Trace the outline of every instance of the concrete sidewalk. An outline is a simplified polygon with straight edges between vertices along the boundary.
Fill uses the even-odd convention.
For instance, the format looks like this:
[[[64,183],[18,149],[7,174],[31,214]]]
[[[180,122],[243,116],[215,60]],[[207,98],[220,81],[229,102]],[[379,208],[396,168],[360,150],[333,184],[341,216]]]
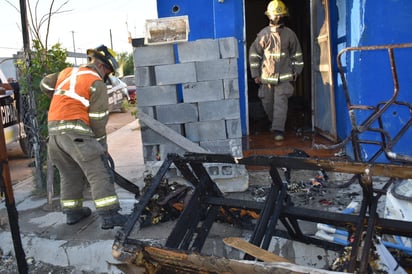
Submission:
[[[33,195],[34,178],[31,177],[14,185],[14,195],[19,217],[19,227],[26,258],[32,257],[36,261],[40,261],[54,265],[63,266],[71,266],[77,271],[87,271],[95,273],[124,273],[115,266],[118,262],[112,256],[111,250],[116,230],[102,230],[92,201],[90,197],[86,198],[85,205],[93,209],[92,216],[73,226],[66,225],[65,216],[61,211],[59,203],[59,197],[55,197],[52,204],[48,204],[47,198],[39,198]],[[136,120],[108,135],[108,143],[109,151],[115,163],[115,170],[124,177],[136,184],[142,188],[143,181],[144,165],[139,122]],[[8,222],[7,211],[4,200],[0,204],[0,247],[4,254],[14,254],[14,248]],[[117,187],[117,192],[119,196],[122,209],[122,213],[129,213],[136,201],[133,194]]]

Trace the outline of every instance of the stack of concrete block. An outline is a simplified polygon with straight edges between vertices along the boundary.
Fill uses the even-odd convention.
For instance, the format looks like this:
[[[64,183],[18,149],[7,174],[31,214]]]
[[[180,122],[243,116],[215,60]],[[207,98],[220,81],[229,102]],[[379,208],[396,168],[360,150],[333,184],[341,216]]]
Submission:
[[[238,74],[237,66],[238,50],[237,40],[233,37],[217,39],[205,39],[183,43],[147,46],[134,48],[135,76],[136,80],[138,111],[143,112],[208,152],[223,154],[230,154],[235,157],[242,157],[242,137],[240,116]],[[182,155],[187,152],[186,147],[179,142],[166,137],[159,130],[155,131],[150,124],[145,124],[141,122],[141,129],[145,163],[163,161],[169,153],[177,153]],[[227,178],[236,177],[244,171],[239,171],[237,167],[228,168],[215,164],[209,166],[215,178]]]

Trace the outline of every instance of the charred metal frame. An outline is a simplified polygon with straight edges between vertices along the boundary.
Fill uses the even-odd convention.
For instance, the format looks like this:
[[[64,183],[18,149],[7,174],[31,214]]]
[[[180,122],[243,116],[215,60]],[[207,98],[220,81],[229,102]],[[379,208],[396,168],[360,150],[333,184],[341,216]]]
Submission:
[[[253,156],[237,159],[229,155],[207,154],[187,154],[183,157],[175,154],[169,154],[158,172],[153,178],[150,186],[140,199],[127,223],[117,234],[113,247],[119,259],[124,259],[142,248],[143,242],[129,237],[143,211],[170,167],[173,163],[186,180],[194,185],[196,190],[167,239],[165,247],[193,252],[201,252],[203,246],[220,208],[234,208],[256,210],[260,215],[249,242],[266,250],[269,246],[272,236],[276,235],[309,244],[317,245],[332,250],[342,250],[342,246],[305,235],[299,225],[299,220],[332,225],[339,227],[346,227],[354,236],[351,245],[350,259],[347,272],[358,270],[361,274],[367,272],[373,236],[385,234],[412,237],[412,222],[381,218],[377,212],[378,202],[396,178],[403,179],[412,178],[412,157],[408,155],[400,155],[391,151],[394,146],[412,125],[412,119],[408,120],[392,140],[383,126],[382,116],[389,107],[395,105],[408,108],[412,114],[412,105],[408,102],[398,101],[399,85],[394,55],[394,49],[411,48],[412,44],[399,44],[395,45],[345,48],[338,55],[338,66],[342,81],[352,129],[350,135],[338,145],[326,147],[332,149],[345,146],[348,142],[352,142],[355,160],[349,161],[295,157],[267,156]],[[291,196],[287,192],[287,186],[282,180],[278,172],[278,168],[309,170],[319,170],[354,174],[353,178],[357,180],[362,189],[363,195],[359,214],[348,214],[328,212],[294,206]],[[364,50],[387,50],[390,62],[394,88],[392,96],[386,101],[373,106],[353,105],[351,101],[341,59],[344,53]],[[225,198],[204,167],[204,163],[226,163],[250,166],[266,166],[269,170],[271,181],[270,189],[264,202],[249,201]],[[362,160],[361,144],[373,144],[381,147],[367,163]],[[359,135],[367,131],[378,132],[383,140],[379,141],[362,140]],[[388,177],[387,183],[380,189],[374,189],[372,176]],[[372,113],[359,124],[355,117],[355,111],[366,110]],[[386,156],[389,163],[374,163],[383,152]],[[287,231],[276,229],[279,221],[283,224]],[[373,127],[376,121],[379,127]],[[249,255],[245,259],[252,259]]]
[[[298,221],[302,220],[317,223],[323,223],[347,228],[354,233],[355,239],[352,244],[350,267],[349,272],[353,272],[359,263],[361,269],[366,270],[369,259],[370,250],[373,234],[385,234],[412,237],[411,222],[380,218],[376,211],[379,198],[384,195],[387,188],[393,181],[392,177],[407,178],[412,177],[412,166],[385,164],[370,164],[347,161],[336,161],[309,158],[270,156],[253,156],[237,159],[229,155],[207,154],[188,154],[181,156],[174,154],[169,154],[145,193],[141,196],[125,226],[117,233],[113,249],[118,253],[123,253],[120,258],[137,251],[142,243],[138,240],[129,238],[130,234],[138,222],[140,216],[173,163],[186,180],[195,186],[195,192],[179,218],[175,226],[167,238],[165,248],[176,249],[200,253],[220,208],[234,208],[255,210],[261,213],[249,242],[264,249],[269,247],[272,236],[278,236],[309,244],[317,245],[330,250],[342,250],[342,246],[313,237],[305,235],[300,228]],[[287,191],[287,186],[282,180],[278,172],[278,168],[285,168],[307,170],[320,170],[338,172],[348,172],[359,174],[359,182],[363,189],[363,198],[359,215],[328,212],[294,206],[291,198]],[[204,167],[204,163],[226,163],[250,166],[267,166],[272,180],[265,202],[225,198]],[[372,176],[380,176],[389,177],[388,181],[383,189],[373,189],[372,182]],[[276,228],[279,221],[286,227],[286,231]],[[357,262],[358,254],[361,254],[361,260]]]
[[[344,147],[347,143],[352,142],[355,161],[364,162],[361,152],[361,144],[373,145],[380,147],[368,161],[369,163],[375,162],[383,153],[387,160],[392,163],[412,163],[412,155],[401,155],[392,151],[393,148],[412,125],[411,116],[401,129],[391,139],[391,135],[384,127],[382,119],[383,114],[392,106],[404,107],[408,109],[410,114],[412,114],[412,103],[405,101],[399,101],[400,88],[396,63],[394,54],[395,50],[404,49],[412,49],[412,43],[405,43],[399,44],[376,46],[350,47],[344,49],[339,52],[337,58],[337,63],[339,72],[341,79],[346,103],[349,114],[349,118],[352,129],[348,137],[341,142],[333,146],[315,145],[318,148],[335,148]],[[393,87],[392,94],[388,94],[389,96],[388,100],[380,102],[374,106],[370,105],[357,105],[352,102],[346,77],[344,67],[342,64],[342,57],[346,54],[362,51],[387,51],[389,61]],[[381,140],[366,140],[361,138],[360,135],[366,132],[372,132],[377,133],[381,136]],[[356,111],[365,111],[372,112],[362,122],[356,119]],[[377,121],[377,127],[374,125]]]

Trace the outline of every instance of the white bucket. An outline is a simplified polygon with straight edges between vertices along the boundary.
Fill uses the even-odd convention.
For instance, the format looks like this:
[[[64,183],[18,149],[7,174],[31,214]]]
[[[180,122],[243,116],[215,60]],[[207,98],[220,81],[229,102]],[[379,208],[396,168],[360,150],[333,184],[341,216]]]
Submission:
[[[412,179],[405,180],[400,180],[394,183],[389,189],[386,196],[385,207],[385,218],[406,221],[412,221]],[[397,244],[403,245],[407,247],[412,247],[412,239],[407,237],[395,237],[395,242],[397,238],[398,238]],[[398,242],[400,239],[401,243]]]

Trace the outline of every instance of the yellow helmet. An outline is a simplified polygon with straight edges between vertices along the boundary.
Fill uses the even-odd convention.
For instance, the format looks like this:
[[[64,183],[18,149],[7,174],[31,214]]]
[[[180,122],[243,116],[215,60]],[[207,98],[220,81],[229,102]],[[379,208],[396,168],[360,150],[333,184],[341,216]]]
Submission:
[[[269,17],[269,19],[270,19],[275,16],[286,16],[288,15],[288,11],[285,5],[282,1],[278,0],[273,0],[268,4],[267,9],[265,12],[265,15]]]
[[[118,64],[116,59],[115,58],[116,54],[113,50],[109,48],[104,45],[101,45],[94,49],[88,49],[87,51],[87,55],[90,61],[91,58],[96,58],[100,60],[106,65],[114,72],[118,69]]]

